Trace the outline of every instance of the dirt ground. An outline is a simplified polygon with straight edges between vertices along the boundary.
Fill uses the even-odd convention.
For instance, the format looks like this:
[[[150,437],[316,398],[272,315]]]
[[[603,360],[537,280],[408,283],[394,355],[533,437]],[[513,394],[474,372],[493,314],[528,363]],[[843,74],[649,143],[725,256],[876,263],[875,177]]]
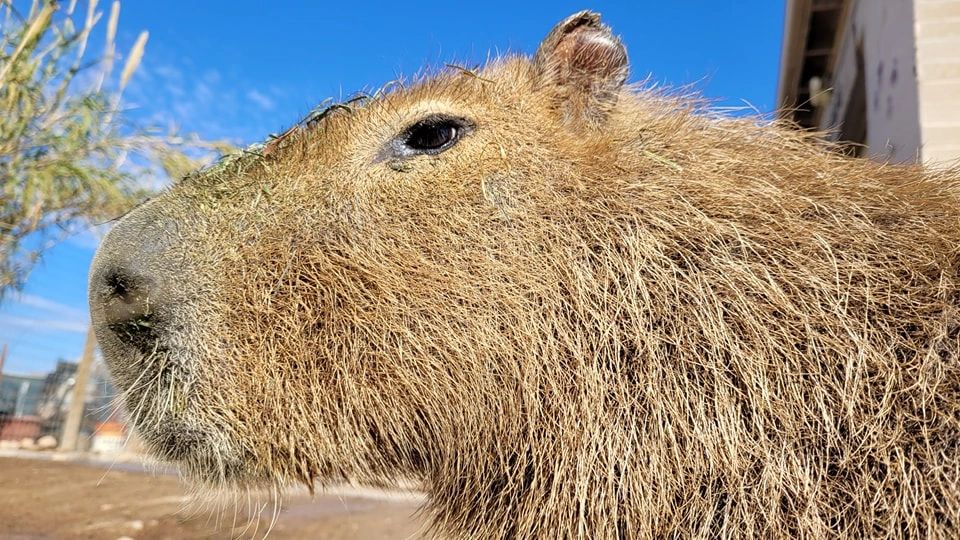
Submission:
[[[142,540],[212,538],[262,538],[271,521],[272,507],[251,514],[241,510],[235,525],[233,505],[220,512],[210,504],[202,505],[191,498],[189,488],[172,475],[141,472],[137,466],[104,464],[97,465],[39,459],[0,457],[0,539],[23,540],[58,539],[129,539]],[[299,494],[285,498],[278,520],[269,535],[271,539],[390,539],[417,538],[424,521],[416,514],[421,501],[414,496],[319,494],[313,497]]]

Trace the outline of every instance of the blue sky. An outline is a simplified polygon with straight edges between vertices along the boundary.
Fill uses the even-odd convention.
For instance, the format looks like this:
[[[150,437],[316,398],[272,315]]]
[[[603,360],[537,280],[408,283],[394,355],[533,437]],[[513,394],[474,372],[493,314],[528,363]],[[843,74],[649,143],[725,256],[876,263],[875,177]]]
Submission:
[[[241,0],[152,2],[125,0],[121,11],[117,49],[127,51],[142,29],[151,32],[144,59],[125,96],[133,117],[160,126],[175,126],[209,139],[222,138],[241,144],[257,142],[272,132],[282,131],[327,97],[338,98],[432,66],[453,62],[469,65],[481,64],[490,56],[508,52],[532,53],[545,33],[560,19],[583,8],[598,11],[627,44],[633,81],[649,80],[669,86],[690,85],[721,106],[750,106],[767,113],[774,107],[784,9],[782,0],[718,0],[590,2],[585,1],[383,2],[368,1],[330,7],[307,0],[269,3]],[[86,233],[50,249],[29,279],[21,297],[12,296],[0,306],[0,345],[7,343],[10,349],[5,371],[34,374],[52,369],[57,358],[79,358],[87,324],[86,277],[97,239]]]

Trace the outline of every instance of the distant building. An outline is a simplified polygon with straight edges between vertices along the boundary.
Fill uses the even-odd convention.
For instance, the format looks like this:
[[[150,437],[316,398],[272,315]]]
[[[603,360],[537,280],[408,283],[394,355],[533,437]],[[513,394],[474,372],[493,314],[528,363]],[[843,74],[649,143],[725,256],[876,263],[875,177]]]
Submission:
[[[95,422],[104,422],[111,421],[123,423],[123,412],[119,407],[117,400],[117,393],[108,370],[104,362],[100,361],[94,363],[90,378],[84,415]]]
[[[124,431],[125,427],[123,423],[116,421],[97,422],[92,438],[90,446],[90,451],[101,453],[115,453],[124,450],[125,438]]]
[[[0,383],[0,440],[19,440],[25,438],[35,439],[39,435],[41,426],[41,419],[37,416],[40,399],[45,377],[41,376],[35,376],[4,374]]]
[[[60,429],[68,414],[74,395],[75,376],[77,369],[77,364],[73,362],[58,361],[55,371],[47,374],[39,408],[39,415],[44,418],[44,432],[59,436]],[[90,379],[84,395],[84,414],[81,433],[84,438],[93,435],[95,423],[110,420],[117,420],[113,400],[116,392],[110,380],[108,372],[102,362],[95,362],[92,369]]]
[[[77,370],[77,363],[59,360],[54,370],[46,375],[38,409],[38,413],[45,421],[48,431],[56,432],[66,416],[71,398],[75,375]]]
[[[960,158],[960,0],[787,0],[778,97],[781,114],[805,128],[831,131],[833,140],[851,142],[850,153],[887,161],[951,162]]]
[[[74,396],[77,363],[59,360],[54,370],[47,374],[38,376],[4,375],[0,387],[0,440],[34,439],[42,435],[51,435],[59,439]],[[103,362],[95,362],[84,395],[84,411],[80,431],[79,448],[84,449],[89,446],[100,452],[113,451],[124,442],[125,417],[115,401],[116,392]]]
[[[26,416],[33,416],[37,414],[42,390],[44,385],[45,376],[39,376],[4,374],[0,383],[0,415],[21,417]]]

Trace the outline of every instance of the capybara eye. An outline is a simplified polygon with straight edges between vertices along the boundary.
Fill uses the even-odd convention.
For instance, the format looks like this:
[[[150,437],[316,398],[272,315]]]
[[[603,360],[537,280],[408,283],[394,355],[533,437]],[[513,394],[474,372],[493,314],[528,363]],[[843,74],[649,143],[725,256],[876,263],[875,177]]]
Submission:
[[[442,115],[435,115],[420,120],[405,130],[399,138],[402,148],[398,149],[401,155],[429,154],[434,155],[446,150],[455,144],[472,125],[466,120]]]
[[[413,149],[426,151],[439,150],[453,141],[457,135],[457,126],[446,124],[438,125],[420,125],[410,134],[407,140],[407,146]]]

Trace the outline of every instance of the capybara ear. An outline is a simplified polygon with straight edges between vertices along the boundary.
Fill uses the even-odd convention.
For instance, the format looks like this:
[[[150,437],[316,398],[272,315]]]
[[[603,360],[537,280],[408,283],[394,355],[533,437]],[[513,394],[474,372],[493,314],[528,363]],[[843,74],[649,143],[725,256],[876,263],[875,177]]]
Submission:
[[[602,24],[598,13],[583,11],[573,15],[556,25],[541,43],[534,57],[534,66],[543,84],[555,92],[565,121],[585,121],[591,124],[601,123],[617,100],[619,92],[627,78],[629,70],[626,49],[618,37],[614,35],[609,27]]]

